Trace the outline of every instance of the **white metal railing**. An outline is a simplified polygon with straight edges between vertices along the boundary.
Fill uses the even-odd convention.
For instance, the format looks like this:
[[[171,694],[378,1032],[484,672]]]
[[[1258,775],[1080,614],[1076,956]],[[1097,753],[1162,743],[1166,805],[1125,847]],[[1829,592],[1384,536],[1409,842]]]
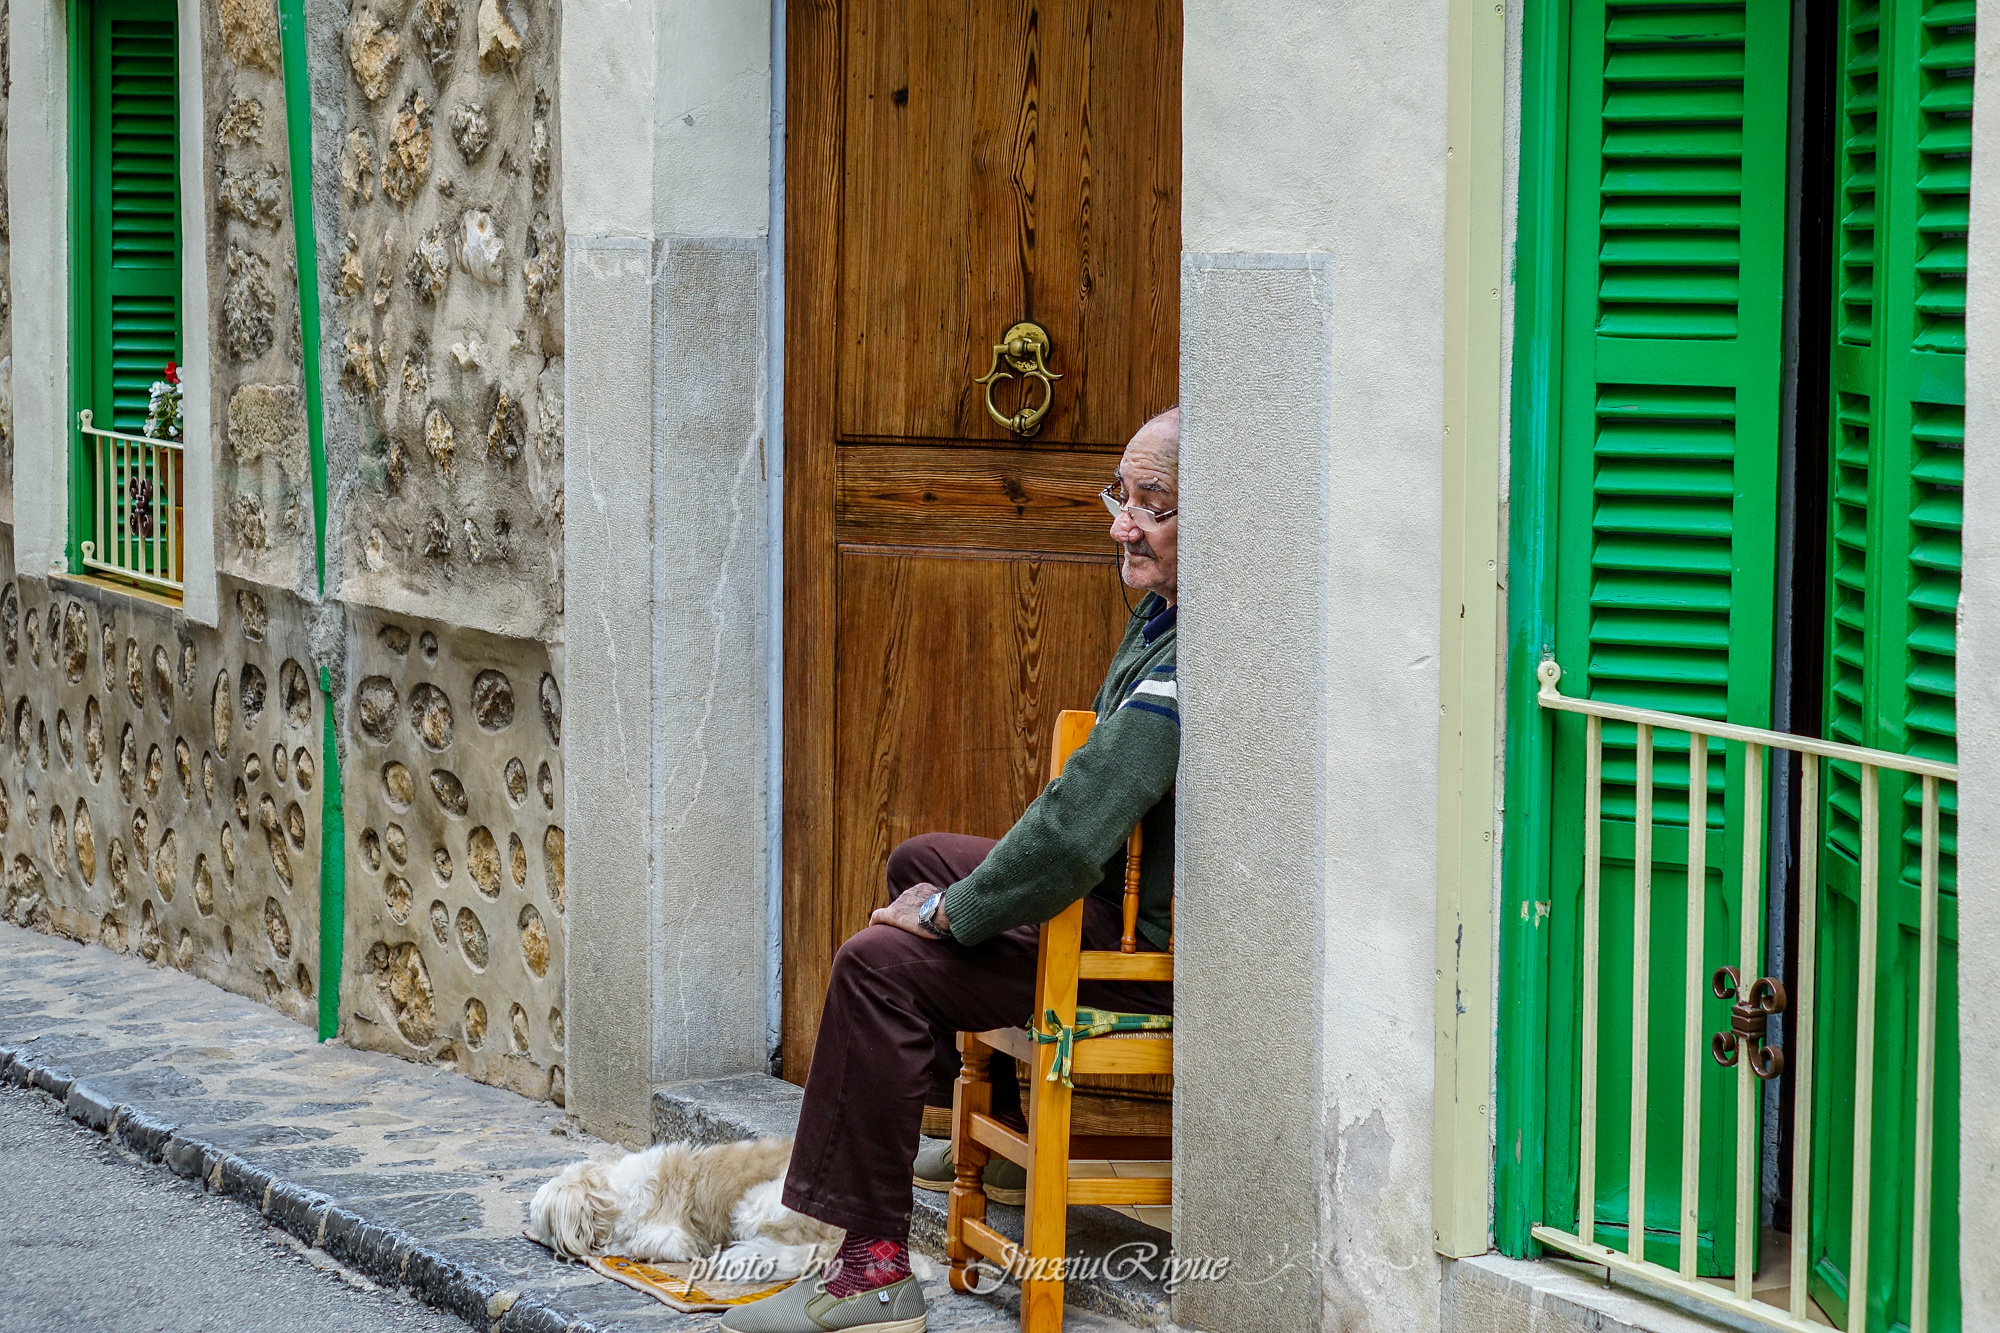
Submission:
[[[1687,1297],[1790,1333],[1813,1333],[1826,1325],[1808,1322],[1808,1255],[1820,777],[1826,759],[1860,766],[1857,1010],[1852,1210],[1847,1278],[1850,1333],[1862,1333],[1867,1308],[1880,850],[1879,772],[1887,770],[1921,778],[1920,933],[1914,1126],[1915,1156],[1909,1333],[1928,1333],[1939,914],[1940,782],[1957,782],[1956,765],[1765,730],[1560,695],[1558,663],[1545,660],[1538,669],[1540,706],[1586,719],[1584,828],[1579,1200],[1577,1234],[1540,1224],[1531,1229],[1536,1240],[1596,1265],[1661,1284]],[[1699,964],[1704,925],[1709,741],[1743,744],[1740,989],[1747,992],[1761,971],[1764,758],[1768,749],[1801,755],[1796,1037],[1782,1068],[1794,1081],[1789,1308],[1752,1299],[1762,1143],[1756,1133],[1759,1081],[1748,1049],[1738,1047],[1733,1291],[1696,1279],[1702,1058],[1705,967]],[[1683,1063],[1679,1271],[1644,1259],[1649,955],[1651,905],[1654,731],[1684,732],[1689,738],[1686,949],[1689,961]],[[1603,726],[1605,720],[1635,725],[1637,750],[1634,875],[1634,963],[1629,1211],[1625,1253],[1595,1241]]]
[[[183,443],[95,428],[91,409],[79,411],[79,424],[89,450],[95,478],[90,503],[90,518],[80,548],[84,567],[177,595],[182,591],[184,579],[183,482]]]

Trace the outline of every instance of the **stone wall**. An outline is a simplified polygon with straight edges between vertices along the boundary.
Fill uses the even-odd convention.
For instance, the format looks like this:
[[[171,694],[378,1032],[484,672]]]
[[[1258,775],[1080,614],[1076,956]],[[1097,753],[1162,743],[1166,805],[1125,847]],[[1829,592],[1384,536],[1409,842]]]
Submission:
[[[163,604],[75,583],[15,576],[8,542],[0,562],[0,691],[5,697],[4,749],[0,749],[0,853],[6,864],[0,907],[8,919],[171,965],[272,1005],[304,1024],[313,1022],[319,984],[319,819],[322,698],[305,663],[286,646],[306,641],[304,603],[229,582],[220,629],[196,626]]]
[[[546,646],[531,640],[505,639],[425,621],[355,612],[348,640],[347,876],[346,951],[351,982],[343,1028],[353,1045],[455,1064],[463,1073],[533,1096],[565,1101],[563,991],[565,868],[562,796],[560,667]]]
[[[16,578],[3,542],[0,549],[0,916],[183,969],[313,1024],[318,990],[324,699],[312,664],[313,608],[291,594],[226,578],[220,628],[200,627],[161,602],[70,581]],[[566,902],[559,662],[545,644],[359,611],[334,623],[344,643],[345,946],[341,1035],[356,1046],[432,1061],[531,1096],[564,1101],[563,920]]]
[[[302,356],[284,97],[276,0],[215,0],[202,6],[203,103],[210,169],[205,204],[210,301],[211,418],[218,426],[215,454],[217,566],[223,573],[310,594],[314,578],[314,525],[302,383]]]
[[[356,1044],[438,1062],[530,1095],[563,1100],[564,875],[560,662],[562,306],[554,128],[556,17],[547,0],[393,0],[339,9],[338,42],[311,44],[329,9],[307,4],[316,144],[337,121],[339,152],[317,153],[319,247],[331,494],[327,601],[318,603],[288,139],[276,0],[205,0],[199,11],[202,174],[190,260],[207,265],[209,318],[191,308],[187,352],[207,351],[212,435],[188,443],[213,455],[219,624],[207,629],[158,598],[15,571],[13,533],[0,525],[0,912],[12,920],[177,966],[313,1023],[320,986],[320,892],[325,713],[318,668],[329,667],[346,810],[342,1035]],[[12,465],[5,193],[0,191],[0,504],[11,504]],[[5,161],[8,27],[0,0],[0,161]]]
[[[338,200],[321,254],[331,254],[328,342],[339,385],[329,384],[330,456],[353,458],[353,477],[339,495],[333,540],[344,599],[520,638],[559,638],[562,522],[562,245],[555,135],[556,14],[549,0],[365,0],[354,5],[339,40],[346,74],[322,115],[337,123]]]

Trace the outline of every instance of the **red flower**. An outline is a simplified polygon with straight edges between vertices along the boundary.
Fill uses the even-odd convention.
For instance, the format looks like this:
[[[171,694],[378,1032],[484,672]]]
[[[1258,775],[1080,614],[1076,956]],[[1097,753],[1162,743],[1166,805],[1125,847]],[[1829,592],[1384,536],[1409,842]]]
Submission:
[[[169,383],[178,385],[180,380],[176,363],[169,361],[164,368],[164,378]]]

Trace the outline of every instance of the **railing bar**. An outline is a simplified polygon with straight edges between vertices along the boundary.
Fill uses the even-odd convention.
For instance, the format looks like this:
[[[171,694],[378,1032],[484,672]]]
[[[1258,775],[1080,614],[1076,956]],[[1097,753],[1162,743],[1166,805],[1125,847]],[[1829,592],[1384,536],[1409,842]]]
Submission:
[[[114,476],[112,503],[115,537],[117,544],[113,557],[114,563],[121,568],[130,568],[130,502],[129,483],[130,475],[130,444],[120,441],[114,444],[117,461]],[[121,491],[123,495],[125,522],[117,522]]]
[[[99,533],[99,558],[115,566],[119,561],[117,513],[115,498],[118,442],[114,439],[107,439],[102,442],[103,469],[100,475],[99,487],[104,509],[104,521]]]
[[[113,515],[111,507],[111,484],[109,479],[113,474],[112,458],[114,446],[111,440],[99,439],[97,446],[97,507],[99,511],[99,522],[95,534],[95,553],[100,560],[115,559],[115,550],[111,547]]]
[[[121,454],[121,466],[120,471],[125,517],[125,521],[119,525],[121,544],[120,567],[133,570],[138,560],[137,537],[132,528],[133,507],[131,492],[131,483],[135,470],[135,462],[138,452],[129,441],[120,444]]]
[[[1691,734],[1689,758],[1686,944],[1685,949],[1686,991],[1683,1052],[1683,1106],[1681,1160],[1681,1213],[1679,1270],[1682,1278],[1691,1281],[1696,1278],[1700,1199],[1701,1066],[1705,977],[1703,964],[1706,874],[1707,736]]]
[[[1813,1119],[1813,1057],[1817,930],[1819,831],[1819,757],[1807,754],[1801,760],[1800,817],[1799,922],[1793,1048],[1786,1052],[1794,1102],[1791,1235],[1790,1242],[1790,1314],[1802,1324],[1807,1321],[1811,1142]]]
[[[1737,1063],[1737,1116],[1734,1289],[1739,1301],[1752,1299],[1759,1215],[1756,1188],[1757,1170],[1761,1163],[1756,1121],[1758,1083],[1753,1074],[1748,1050],[1742,1050]],[[1743,858],[1738,915],[1741,923],[1740,964],[1741,987],[1746,988],[1763,972],[1759,946],[1759,925],[1762,919],[1761,888],[1764,746],[1752,742],[1744,746],[1742,813]]]
[[[1932,1173],[1934,1145],[1933,1105],[1935,1089],[1937,977],[1939,941],[1939,856],[1940,822],[1938,779],[1926,775],[1922,780],[1921,890],[1917,1059],[1915,1101],[1915,1168],[1912,1238],[1910,1333],[1928,1333],[1930,1271]]]
[[[1594,1233],[1598,1066],[1598,1012],[1600,916],[1602,736],[1600,718],[1586,718],[1586,758],[1584,822],[1583,953],[1581,1036],[1581,1061],[1579,1189],[1579,1235],[1589,1244]]]
[[[1756,744],[1920,775],[1931,775],[1954,783],[1958,778],[1957,765],[1733,724],[1721,723],[1658,711],[1626,707],[1596,700],[1572,698],[1556,692],[1553,678],[1544,670],[1538,701],[1542,707],[1615,721],[1646,724],[1722,740]]]
[[[1826,1325],[1793,1319],[1782,1308],[1754,1300],[1742,1301],[1703,1280],[1686,1281],[1662,1265],[1637,1264],[1624,1254],[1597,1244],[1580,1242],[1577,1237],[1546,1226],[1531,1227],[1533,1239],[1583,1260],[1588,1263],[1655,1283],[1686,1299],[1730,1311],[1739,1316],[1784,1333],[1825,1333]]]
[[[1861,1333],[1867,1327],[1872,1149],[1872,1111],[1880,850],[1879,809],[1879,770],[1874,764],[1863,764],[1860,775],[1861,815],[1860,826],[1859,925],[1855,1051],[1855,1084],[1847,1324],[1848,1333]]]
[[[175,483],[176,470],[171,467],[171,456],[163,449],[158,457],[157,464],[166,482],[167,501],[164,507],[162,528],[165,536],[159,565],[168,578],[178,579],[181,575],[174,555],[177,548],[175,515],[179,508],[179,497]]]
[[[1642,724],[1637,731],[1632,984],[1632,1025],[1628,1211],[1628,1254],[1636,1261],[1644,1261],[1649,1038],[1650,934],[1653,830],[1653,728]]]

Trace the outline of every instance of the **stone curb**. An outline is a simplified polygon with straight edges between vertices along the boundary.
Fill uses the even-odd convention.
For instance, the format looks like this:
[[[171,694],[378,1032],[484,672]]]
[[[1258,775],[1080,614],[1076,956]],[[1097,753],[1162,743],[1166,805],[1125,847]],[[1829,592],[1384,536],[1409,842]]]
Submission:
[[[601,1333],[597,1324],[570,1317],[432,1248],[405,1230],[370,1222],[318,1192],[280,1178],[227,1151],[188,1135],[134,1106],[99,1095],[87,1078],[69,1078],[52,1065],[34,1063],[16,1047],[0,1047],[0,1085],[37,1088],[62,1102],[70,1119],[107,1137],[142,1159],[202,1185],[207,1192],[237,1198],[257,1208],[273,1225],[385,1288],[400,1289],[489,1333]]]

